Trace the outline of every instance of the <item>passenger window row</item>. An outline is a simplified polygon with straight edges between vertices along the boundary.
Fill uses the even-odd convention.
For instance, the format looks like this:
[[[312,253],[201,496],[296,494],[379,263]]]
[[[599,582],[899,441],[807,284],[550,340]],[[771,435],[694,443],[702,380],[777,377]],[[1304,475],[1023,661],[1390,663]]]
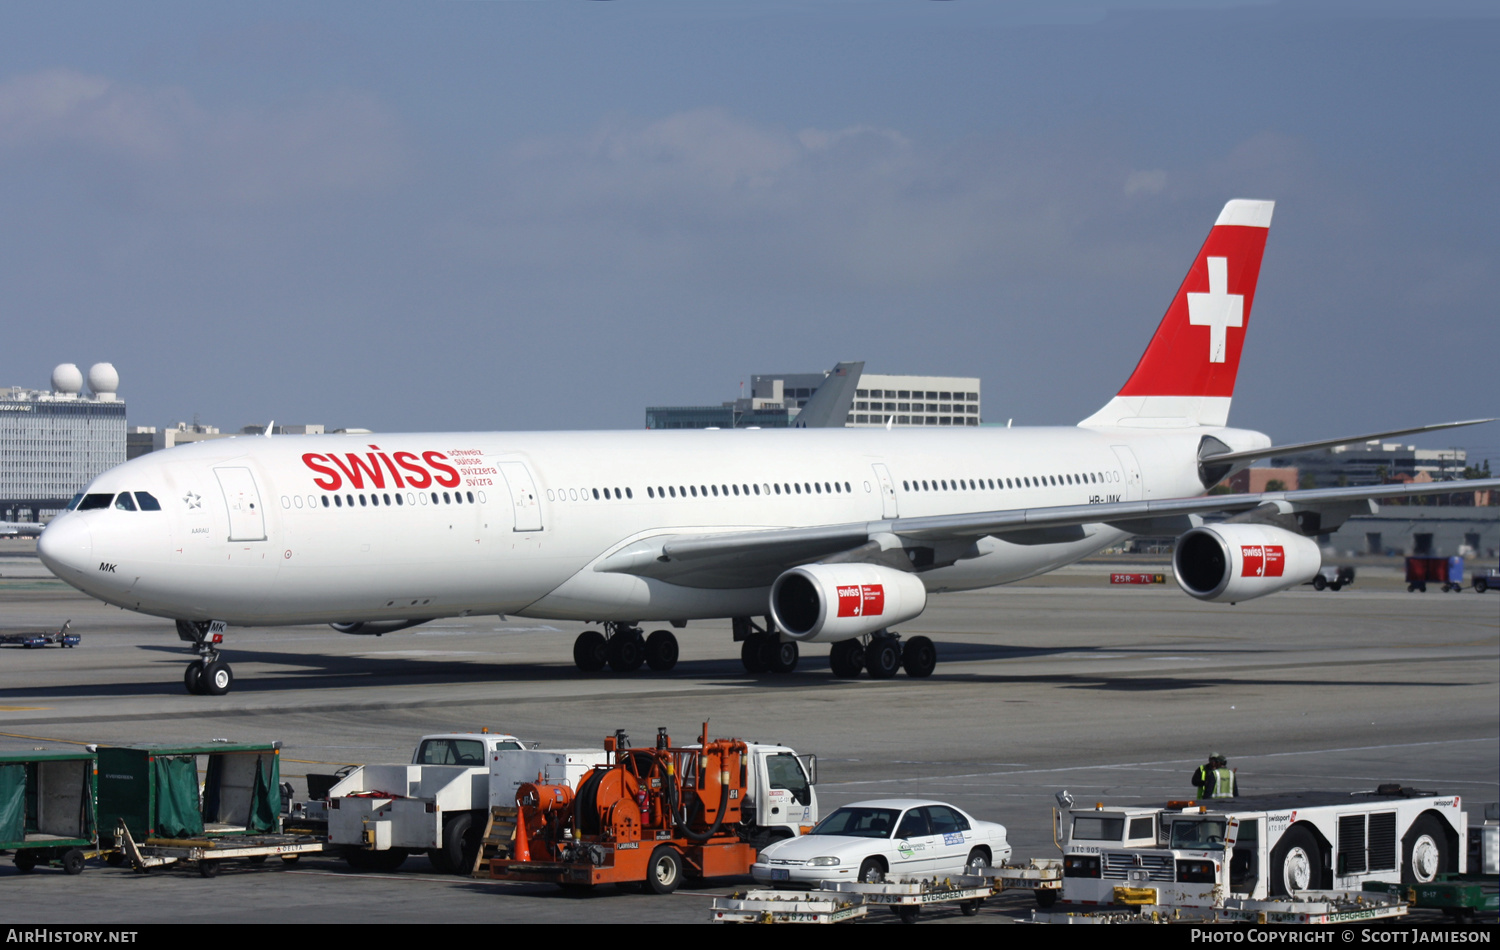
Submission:
[[[824,482],[651,486],[646,487],[648,499],[705,498],[703,499],[778,495],[853,494],[851,482],[822,481]],[[633,490],[628,488],[621,488],[588,489],[547,489],[548,501],[572,501],[633,499]]]
[[[648,487],[648,496],[655,498],[710,498],[714,497],[833,494],[852,494],[852,486],[849,482],[825,481],[820,482],[748,484]]]
[[[1119,472],[1095,472],[1057,475],[1004,478],[938,480],[902,480],[903,488],[908,491],[999,490],[1060,486],[1101,484],[1120,481]]]
[[[148,492],[138,491],[134,492],[122,492],[117,495],[109,493],[95,493],[75,495],[65,510],[93,510],[113,508],[117,510],[132,511],[162,511],[159,501]]]
[[[305,508],[319,508],[392,507],[414,507],[432,505],[455,505],[485,503],[487,499],[484,493],[450,491],[425,493],[358,493],[311,495],[306,496]],[[305,507],[303,496],[281,496],[281,506],[285,509]]]
[[[552,489],[547,490],[548,501],[588,501],[592,496],[592,500],[633,500],[633,491],[630,487],[623,488],[616,487],[612,488]]]

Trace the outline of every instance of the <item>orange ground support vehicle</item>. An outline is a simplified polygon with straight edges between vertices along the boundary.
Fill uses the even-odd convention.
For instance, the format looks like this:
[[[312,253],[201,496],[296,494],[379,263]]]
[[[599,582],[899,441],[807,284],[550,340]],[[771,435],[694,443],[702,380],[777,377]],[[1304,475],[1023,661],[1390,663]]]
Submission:
[[[674,892],[685,875],[704,878],[748,874],[758,852],[735,833],[745,795],[747,744],[738,738],[709,740],[706,722],[697,748],[674,748],[664,728],[658,730],[655,748],[631,748],[623,731],[604,741],[609,763],[586,772],[575,793],[567,785],[524,783],[517,792],[517,817],[512,858],[491,862],[491,876],[496,879],[553,882],[566,887],[618,883],[643,883],[655,894]]]

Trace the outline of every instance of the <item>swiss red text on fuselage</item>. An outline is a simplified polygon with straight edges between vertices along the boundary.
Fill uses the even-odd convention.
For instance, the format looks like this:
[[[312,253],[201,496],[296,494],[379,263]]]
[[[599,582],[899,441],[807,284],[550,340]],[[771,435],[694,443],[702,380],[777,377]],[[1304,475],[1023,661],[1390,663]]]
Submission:
[[[336,491],[347,486],[352,489],[405,488],[424,489],[434,485],[449,488],[457,487],[461,480],[458,470],[449,463],[449,456],[443,452],[429,451],[418,453],[403,451],[388,453],[371,444],[366,453],[306,453],[301,456],[303,463],[318,476],[313,479],[315,485],[327,491]]]

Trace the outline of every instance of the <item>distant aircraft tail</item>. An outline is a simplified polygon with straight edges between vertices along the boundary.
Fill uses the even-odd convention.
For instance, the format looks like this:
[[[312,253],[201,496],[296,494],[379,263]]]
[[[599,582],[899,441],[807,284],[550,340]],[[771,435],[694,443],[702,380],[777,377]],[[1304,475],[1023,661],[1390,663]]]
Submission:
[[[1190,426],[1221,426],[1226,424],[1274,202],[1237,199],[1227,202],[1171,303],[1139,363],[1117,396],[1079,426],[1174,428]]]

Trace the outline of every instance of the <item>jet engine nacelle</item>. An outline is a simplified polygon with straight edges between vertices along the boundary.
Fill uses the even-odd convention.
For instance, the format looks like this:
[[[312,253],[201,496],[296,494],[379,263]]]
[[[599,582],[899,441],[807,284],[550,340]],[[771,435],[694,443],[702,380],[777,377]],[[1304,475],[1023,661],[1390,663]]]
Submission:
[[[806,642],[834,642],[861,636],[916,617],[926,608],[926,588],[915,574],[871,564],[838,563],[805,565],[785,571],[772,585],[770,596],[770,614],[780,631],[795,640]]]
[[[418,620],[400,620],[336,623],[328,624],[335,630],[343,634],[377,636],[429,622],[426,618]]]
[[[1321,567],[1321,554],[1316,543],[1311,539],[1274,526],[1253,524],[1218,524],[1194,528],[1178,538],[1173,559],[1174,573],[1181,588],[1195,598],[1210,602],[1238,602],[1277,592],[1311,581]]]

